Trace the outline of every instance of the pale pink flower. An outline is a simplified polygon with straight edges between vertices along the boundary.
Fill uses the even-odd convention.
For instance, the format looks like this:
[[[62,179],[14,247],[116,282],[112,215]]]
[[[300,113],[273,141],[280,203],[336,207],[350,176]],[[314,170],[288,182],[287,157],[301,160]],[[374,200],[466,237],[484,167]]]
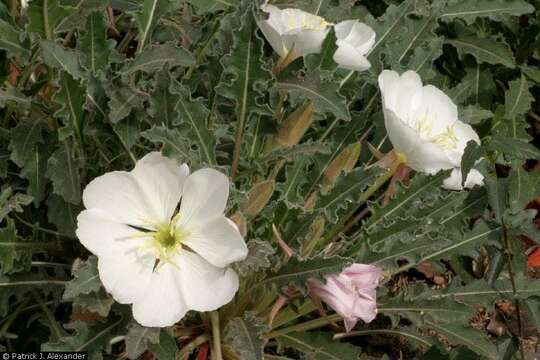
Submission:
[[[376,290],[381,276],[381,270],[377,267],[373,265],[359,264],[352,264],[337,275],[330,275],[326,277],[326,285],[317,280],[310,280],[309,285],[310,291],[326,303],[344,318],[345,327],[347,332],[353,329],[356,323],[361,320],[367,323],[371,322],[377,316]]]

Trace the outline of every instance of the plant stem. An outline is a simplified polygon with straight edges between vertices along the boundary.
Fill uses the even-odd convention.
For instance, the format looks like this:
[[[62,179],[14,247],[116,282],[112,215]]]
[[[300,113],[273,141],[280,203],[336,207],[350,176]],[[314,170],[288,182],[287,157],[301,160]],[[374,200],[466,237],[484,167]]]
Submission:
[[[520,307],[520,303],[517,297],[517,288],[515,282],[514,275],[514,271],[512,263],[512,254],[509,237],[508,239],[507,228],[502,220],[502,232],[504,244],[506,248],[507,257],[509,274],[512,287],[513,297],[514,302],[516,307],[518,328],[519,340],[520,347],[519,345],[521,359],[525,360],[524,348],[523,339],[523,329],[521,315]]]
[[[372,196],[389,180],[390,180],[397,170],[400,164],[400,161],[396,161],[388,171],[384,174],[376,179],[374,183],[364,192],[362,194],[357,203],[359,205],[363,204]],[[342,217],[340,221],[336,224],[329,234],[325,239],[323,243],[326,243],[327,240],[335,238],[346,226],[347,220],[356,212],[357,208],[356,206],[351,213],[346,216]],[[362,215],[363,218],[363,213],[358,215]]]
[[[209,337],[208,334],[203,334],[197,337],[182,348],[177,357],[178,360],[183,360],[199,346],[203,344],[208,341],[209,341]]]
[[[337,314],[333,314],[326,317],[319,318],[303,323],[298,324],[282,329],[271,332],[265,336],[269,339],[277,337],[293,332],[309,330],[325,326],[332,322],[339,321],[343,318]]]
[[[220,330],[219,315],[218,311],[210,311],[210,317],[212,329],[212,341],[213,345],[212,350],[212,356],[213,360],[223,360],[221,345],[221,337]]]

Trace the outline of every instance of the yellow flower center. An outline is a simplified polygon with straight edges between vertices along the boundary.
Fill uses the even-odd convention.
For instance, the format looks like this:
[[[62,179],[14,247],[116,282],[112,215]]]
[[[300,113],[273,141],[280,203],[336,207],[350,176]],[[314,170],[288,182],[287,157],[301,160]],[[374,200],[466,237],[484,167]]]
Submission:
[[[454,130],[452,126],[447,126],[446,130],[432,137],[433,127],[437,118],[436,114],[429,117],[427,111],[423,118],[417,119],[415,122],[415,128],[420,135],[424,138],[427,139],[441,148],[445,150],[450,150],[456,148],[458,144],[458,140]]]
[[[152,224],[152,230],[147,232],[141,232],[132,236],[135,237],[147,237],[151,238],[139,247],[139,251],[152,253],[156,259],[154,267],[154,271],[160,267],[167,263],[176,266],[178,265],[174,263],[174,258],[182,248],[182,242],[187,238],[188,234],[187,232],[183,231],[176,226],[176,221],[172,220],[171,223],[165,225],[161,224]]]

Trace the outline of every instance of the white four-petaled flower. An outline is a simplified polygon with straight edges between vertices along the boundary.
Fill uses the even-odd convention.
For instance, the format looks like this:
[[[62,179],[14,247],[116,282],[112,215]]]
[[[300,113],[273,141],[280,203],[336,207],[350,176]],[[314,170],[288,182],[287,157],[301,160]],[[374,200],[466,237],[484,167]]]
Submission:
[[[280,9],[274,5],[264,4],[260,9],[269,14],[268,18],[257,22],[259,27],[274,50],[283,58],[290,56],[290,60],[313,53],[320,52],[324,40],[330,29],[330,24],[321,17],[306,12],[298,9]]]
[[[368,70],[371,66],[366,56],[373,46],[375,42],[376,35],[372,28],[367,25],[356,20],[347,20],[339,23],[334,26],[337,39],[336,43],[338,47],[334,55],[333,59],[340,67],[351,70],[360,71]]]
[[[445,180],[443,186],[448,189],[457,190],[462,189],[461,182],[461,161],[467,142],[472,140],[480,145],[480,139],[471,126],[459,120],[457,107],[447,95],[437,88],[431,85],[423,86],[419,75],[413,71],[407,71],[400,76],[396,71],[384,70],[379,76],[379,85],[382,95],[385,125],[389,137],[396,151],[405,156],[407,164],[416,171],[433,174],[441,170],[452,169],[452,175]],[[483,175],[473,168],[466,177],[465,188],[483,184]]]
[[[98,271],[105,289],[120,303],[133,304],[133,317],[142,325],[152,327],[170,326],[181,319],[188,310],[205,311],[214,310],[229,302],[238,290],[239,282],[237,274],[227,266],[246,257],[248,248],[234,223],[224,216],[230,183],[225,175],[215,170],[207,168],[196,171],[190,175],[188,165],[180,165],[154,151],[139,160],[132,172],[114,171],[96,178],[88,184],[83,194],[83,203],[86,208],[78,217],[77,235],[83,245],[98,257]]]

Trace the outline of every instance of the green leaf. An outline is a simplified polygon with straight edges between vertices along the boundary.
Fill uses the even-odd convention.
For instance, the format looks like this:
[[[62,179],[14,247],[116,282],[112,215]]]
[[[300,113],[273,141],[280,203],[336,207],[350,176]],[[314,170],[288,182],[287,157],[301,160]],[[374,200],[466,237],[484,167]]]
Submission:
[[[465,0],[460,0],[446,7],[443,12],[438,18],[444,21],[450,21],[457,18],[462,19],[469,25],[473,24],[476,19],[480,17],[489,17],[490,19],[499,21],[503,20],[505,15],[519,16],[528,13],[534,12],[534,6],[522,0],[477,0],[473,2]]]
[[[20,55],[26,58],[30,55],[30,51],[27,47],[27,42],[21,41],[22,35],[17,29],[7,22],[0,19],[0,49],[6,50],[8,52],[8,56],[11,57],[15,55]]]
[[[302,333],[296,332],[279,336],[277,339],[280,344],[284,346],[296,349],[307,355],[307,358],[315,360],[355,360],[359,358],[362,349],[347,343],[341,343],[332,339],[332,335],[327,333],[318,332]]]
[[[515,68],[515,63],[513,55],[509,47],[506,43],[500,42],[485,38],[469,37],[462,37],[455,39],[450,39],[445,42],[450,44],[456,48],[462,57],[466,54],[473,55],[479,63],[500,64],[510,68]]]
[[[122,335],[121,322],[124,319],[110,316],[105,323],[99,322],[91,325],[78,321],[69,326],[75,330],[74,334],[62,338],[57,342],[50,342],[41,344],[41,351],[62,351],[66,352],[83,351],[91,353],[89,358],[100,359],[102,350],[108,345],[110,340],[115,336]]]
[[[79,174],[80,162],[75,156],[72,145],[70,147],[70,142],[66,140],[52,155],[48,161],[46,175],[53,183],[53,192],[56,194],[61,196],[65,201],[76,205],[80,203],[81,199],[81,179]]]
[[[540,171],[533,171],[527,172],[520,166],[520,162],[515,162],[509,175],[508,184],[509,206],[511,211],[515,213],[524,209],[531,200],[540,196]]]
[[[178,351],[178,347],[176,343],[175,338],[170,335],[162,328],[159,337],[159,342],[155,344],[150,342],[149,347],[150,351],[154,353],[157,359],[175,359]]]
[[[190,139],[195,146],[199,153],[200,159],[211,166],[216,164],[215,154],[216,140],[214,133],[208,127],[207,122],[210,112],[202,98],[192,99],[189,89],[178,83],[173,83],[172,92],[177,95],[175,99],[176,100],[175,107],[178,116],[173,122],[174,125],[180,125],[184,131],[186,138]]]
[[[160,328],[150,328],[141,326],[137,323],[133,322],[129,327],[125,342],[126,342],[126,348],[129,358],[134,359],[138,358],[143,352],[147,350],[150,344],[158,344],[160,337]]]
[[[505,93],[505,117],[508,119],[515,119],[519,115],[526,114],[529,110],[534,99],[532,95],[529,90],[530,85],[528,83],[525,76],[521,74],[521,77],[509,83],[509,89]]]
[[[80,41],[81,61],[84,66],[90,71],[95,74],[99,71],[103,71],[107,69],[109,65],[109,56],[114,46],[114,42],[107,39],[107,25],[101,11],[97,11],[90,14],[87,18],[85,32]]]
[[[391,40],[400,35],[401,25],[408,19],[408,15],[414,11],[414,7],[415,1],[407,0],[396,6],[392,4],[388,6],[385,13],[380,18],[376,19],[370,14],[366,17],[365,21],[367,25],[371,26],[376,33],[376,40],[369,54],[369,60],[375,73],[381,72],[382,65],[380,59],[386,43]]]
[[[48,210],[47,217],[49,222],[55,225],[58,230],[62,235],[75,238],[75,231],[77,227],[77,222],[76,218],[82,209],[81,207],[67,202],[60,196],[52,194],[47,198],[47,206]]]
[[[225,331],[224,341],[229,344],[240,357],[242,360],[263,360],[263,350],[265,342],[263,338],[263,333],[267,330],[267,326],[262,318],[257,317],[255,312],[245,312],[242,318],[236,317],[230,320],[227,325]]]
[[[234,41],[231,51],[220,60],[223,70],[221,74],[221,82],[216,88],[217,93],[235,103],[236,124],[238,140],[242,141],[244,129],[252,114],[264,114],[269,112],[267,105],[261,105],[258,99],[265,95],[267,83],[271,78],[271,74],[262,58],[263,54],[263,43],[257,34],[255,21],[252,11],[252,4],[241,8],[235,13],[241,21],[233,30]]]
[[[9,274],[13,270],[15,261],[18,257],[16,248],[19,241],[17,241],[17,234],[14,222],[9,218],[7,222],[5,228],[0,228],[0,274]],[[0,217],[0,220],[4,217]]]
[[[105,90],[109,98],[108,104],[109,110],[108,116],[110,121],[113,123],[117,123],[128,116],[134,109],[142,109],[143,103],[146,98],[145,94],[136,89],[126,85],[121,85],[115,86],[114,84],[110,84]]]
[[[53,40],[58,27],[75,9],[71,7],[62,5],[60,0],[34,0],[29,3],[29,6],[27,12],[29,18],[29,22],[26,28],[27,32],[36,32],[43,38],[49,40]]]
[[[499,151],[505,154],[513,157],[517,159],[521,159],[525,160],[530,159],[540,159],[540,150],[533,145],[524,141],[517,139],[510,138],[498,136],[493,136],[490,142],[485,146],[489,149]]]
[[[30,107],[31,99],[27,97],[14,87],[7,85],[7,89],[0,89],[0,107],[6,106],[9,102],[13,101],[18,105],[24,108]]]
[[[75,136],[80,145],[83,146],[83,128],[84,124],[83,120],[85,99],[86,95],[86,88],[68,74],[63,72],[60,77],[60,90],[54,97],[54,101],[62,106],[54,115],[63,119],[64,127],[60,134],[60,138],[64,139],[69,136]]]
[[[306,199],[304,197],[301,192],[302,187],[307,184],[309,179],[305,175],[310,164],[311,164],[310,157],[306,156],[302,156],[296,158],[292,165],[285,165],[285,181],[276,183],[276,191],[280,193],[280,200],[285,202],[289,206],[293,206],[302,207]]]
[[[148,110],[149,115],[154,119],[153,123],[169,128],[176,122],[179,115],[176,109],[177,102],[179,101],[179,96],[170,91],[172,80],[167,66],[165,68],[156,74],[156,81],[154,89],[149,99],[150,102],[150,106]]]
[[[320,52],[315,54],[310,54],[304,57],[304,61],[309,72],[317,69],[322,70],[327,70],[331,71],[336,69],[337,65],[333,58],[334,54],[337,49],[337,40],[335,32],[332,28],[327,35],[324,41]]]
[[[493,117],[493,113],[491,111],[484,109],[477,105],[470,105],[460,109],[459,114],[459,119],[464,122],[468,124],[479,124],[483,120],[488,119]]]
[[[419,48],[430,42],[436,41],[437,37],[434,32],[437,25],[436,17],[439,11],[440,3],[435,3],[430,6],[429,12],[426,16],[414,17],[406,17],[404,22],[396,27],[397,32],[395,37],[386,41],[384,53],[385,55],[385,62],[389,64],[394,69],[398,70],[403,68],[402,66],[409,60],[412,53]],[[421,60],[415,59],[417,63],[414,67],[409,64],[408,68],[416,70],[423,67],[422,62],[428,61],[431,63],[435,58],[425,59]],[[443,48],[440,39],[438,45],[439,51]],[[418,57],[418,53],[415,55]]]
[[[298,288],[303,290],[307,289],[305,284],[308,279],[323,279],[323,275],[330,274],[337,274],[341,272],[343,268],[350,264],[350,260],[349,259],[336,256],[324,258],[320,257],[316,257],[303,260],[299,260],[295,258],[291,258],[287,264],[282,267],[276,272],[268,275],[263,282],[273,284],[279,289],[288,285],[293,284]]]
[[[340,210],[347,209],[352,202],[357,206],[361,204],[359,201],[363,193],[369,185],[373,184],[377,176],[385,174],[382,168],[372,167],[367,170],[359,168],[354,169],[343,176],[339,177],[331,191],[319,198],[315,206],[315,210],[322,211],[331,223],[336,223],[340,217]]]
[[[490,308],[498,299],[509,299],[513,297],[513,288],[510,279],[501,279],[494,282],[491,286],[484,280],[477,280],[467,285],[462,285],[460,278],[453,280],[449,287],[432,295],[432,298],[437,299],[451,298],[456,301],[473,306],[483,305]],[[523,276],[515,276],[516,292],[518,299],[525,299],[540,295],[540,281],[537,279],[529,279]]]
[[[163,16],[166,13],[174,8],[175,2],[168,0],[144,0],[142,8],[131,13],[138,26],[138,32],[139,34],[137,51],[140,53],[150,38],[159,18]]]
[[[489,174],[484,180],[487,191],[488,197],[488,201],[495,216],[495,220],[500,224],[501,224],[505,209],[507,204],[508,182],[508,178],[498,178],[496,174]]]
[[[426,320],[438,323],[458,323],[467,324],[470,317],[474,315],[474,309],[466,305],[456,302],[448,298],[430,299],[431,290],[428,290],[418,296],[408,299],[404,299],[404,296],[400,296],[382,300],[381,304],[378,308],[378,312],[391,316],[398,315],[409,320],[417,326],[422,326]],[[394,323],[398,324],[400,320],[396,319]]]
[[[47,183],[45,178],[48,156],[46,147],[41,144],[35,144],[34,147],[29,154],[30,156],[25,163],[20,173],[20,176],[27,179],[29,183],[27,191],[28,195],[32,196],[34,205],[37,207],[42,200],[44,199],[46,186]]]
[[[529,66],[521,66],[521,69],[523,73],[524,74],[531,80],[537,83],[540,83],[540,69],[535,68],[537,67]]]
[[[90,256],[87,261],[76,260],[73,266],[72,271],[73,279],[66,284],[63,298],[67,300],[76,298],[82,294],[88,294],[92,292],[96,292],[102,287],[97,268],[97,258],[94,256]]]
[[[11,151],[10,160],[14,162],[17,166],[22,167],[30,160],[34,157],[32,156],[35,146],[39,143],[43,143],[42,133],[44,124],[41,119],[23,119],[11,130],[10,137],[10,145]]]
[[[157,45],[147,47],[143,52],[136,56],[134,60],[123,67],[119,73],[123,75],[128,75],[137,71],[141,71],[147,73],[151,73],[162,69],[167,64],[170,70],[171,69],[176,66],[191,66],[194,62],[194,58],[188,51],[181,47],[176,47],[175,43],[167,43],[163,44]]]
[[[247,276],[248,274],[258,272],[265,269],[269,268],[272,264],[271,260],[273,255],[275,254],[275,250],[273,248],[268,242],[257,239],[251,239],[248,243],[248,249],[249,249],[247,257],[243,260],[235,264],[240,275]]]
[[[8,215],[13,211],[19,212],[19,213],[23,211],[22,206],[26,206],[32,202],[32,197],[24,194],[18,193],[13,193],[12,187],[6,187],[1,190],[0,196],[0,222]]]
[[[464,186],[470,171],[473,169],[477,161],[481,159],[485,154],[484,150],[475,140],[468,141],[463,154],[461,161],[461,175],[462,177],[461,186]]]
[[[434,331],[447,337],[448,341],[453,344],[461,344],[466,346],[477,354],[485,357],[489,359],[499,359],[499,352],[496,345],[493,344],[483,332],[457,324],[437,324],[430,321],[426,321],[426,326],[433,329]]]
[[[291,97],[301,100],[296,100],[296,104],[306,99],[312,101],[316,111],[320,113],[332,113],[336,118],[350,121],[351,117],[348,108],[346,99],[339,93],[339,84],[322,78],[323,74],[319,71],[313,71],[303,78],[291,78],[281,80],[275,84],[275,89],[279,91],[287,91]]]
[[[108,315],[114,301],[103,289],[99,278],[97,266],[97,258],[94,256],[90,256],[87,261],[83,261],[76,259],[72,267],[72,274],[74,278],[66,284],[62,300],[71,301],[74,308],[81,308],[87,311],[94,312],[104,317]]]
[[[52,41],[41,41],[40,46],[42,50],[45,63],[50,66],[62,71],[66,72],[76,79],[81,79],[85,78],[84,72],[79,63],[78,55],[74,51],[65,49],[64,47]]]
[[[194,161],[188,142],[177,129],[169,129],[163,126],[155,126],[141,133],[143,137],[154,143],[162,145],[162,154],[168,157],[178,159],[179,161],[186,162],[190,160]]]
[[[228,9],[237,5],[238,0],[188,0],[188,2],[194,6],[197,14],[200,15],[206,13],[214,12]]]

